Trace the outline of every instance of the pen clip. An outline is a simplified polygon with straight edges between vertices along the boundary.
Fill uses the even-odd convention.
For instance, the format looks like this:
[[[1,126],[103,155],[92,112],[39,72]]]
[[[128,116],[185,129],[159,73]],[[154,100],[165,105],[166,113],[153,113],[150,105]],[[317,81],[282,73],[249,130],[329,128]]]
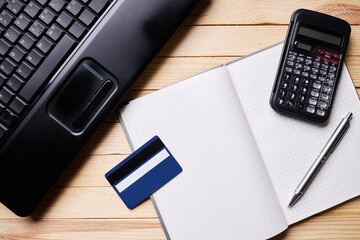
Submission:
[[[342,140],[349,128],[350,124],[349,122],[348,122],[345,129],[344,130],[341,135],[341,136],[335,144],[330,153],[333,153],[338,146],[339,144]]]

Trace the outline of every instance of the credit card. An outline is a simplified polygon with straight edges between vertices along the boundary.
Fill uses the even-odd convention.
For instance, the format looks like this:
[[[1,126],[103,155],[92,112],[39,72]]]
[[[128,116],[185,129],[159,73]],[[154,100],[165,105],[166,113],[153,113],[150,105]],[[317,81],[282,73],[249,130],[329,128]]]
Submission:
[[[158,136],[155,136],[107,173],[106,172],[105,177],[129,209],[132,209],[180,173],[183,170],[174,157]]]

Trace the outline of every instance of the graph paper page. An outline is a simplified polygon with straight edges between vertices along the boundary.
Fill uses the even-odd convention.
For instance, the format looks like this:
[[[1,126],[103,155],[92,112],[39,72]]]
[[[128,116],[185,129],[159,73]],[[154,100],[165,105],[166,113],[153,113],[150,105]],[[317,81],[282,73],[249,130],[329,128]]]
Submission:
[[[296,222],[359,195],[360,191],[359,185],[360,179],[360,163],[359,159],[360,153],[359,143],[360,137],[360,102],[347,68],[343,68],[330,118],[326,124],[321,125],[308,122],[279,114],[270,107],[269,100],[282,48],[281,44],[232,63],[227,66],[242,105],[279,199],[281,206],[289,224]],[[340,144],[324,165],[302,198],[291,208],[287,207],[294,190],[301,180],[341,120],[350,110],[354,115],[349,130]]]
[[[135,149],[139,147],[155,135],[159,136],[183,168],[184,171],[154,194],[154,198],[171,240],[192,239],[264,239],[275,235],[287,228],[286,222],[270,180],[235,92],[225,67],[218,67],[131,102],[121,110],[122,121]]]

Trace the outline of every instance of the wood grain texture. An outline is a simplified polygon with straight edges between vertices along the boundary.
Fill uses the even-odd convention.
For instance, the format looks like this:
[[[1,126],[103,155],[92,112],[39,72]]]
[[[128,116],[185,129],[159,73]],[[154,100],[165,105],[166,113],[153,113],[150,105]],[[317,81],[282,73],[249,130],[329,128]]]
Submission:
[[[211,68],[215,67],[284,40],[288,22],[292,12],[299,8],[306,8],[324,12],[347,20],[352,26],[352,33],[346,61],[359,95],[360,91],[360,25],[360,0],[324,0],[320,1],[306,0],[291,0],[287,1],[267,0],[203,0],[191,14],[142,75],[121,104],[153,92]],[[133,210],[128,210],[105,179],[104,174],[130,154],[131,151],[115,111],[111,114],[58,182],[32,217],[19,218],[0,204],[0,239],[121,239],[166,239],[150,199]],[[277,236],[272,240],[350,239],[360,239],[360,199],[356,198],[289,227],[287,231]]]

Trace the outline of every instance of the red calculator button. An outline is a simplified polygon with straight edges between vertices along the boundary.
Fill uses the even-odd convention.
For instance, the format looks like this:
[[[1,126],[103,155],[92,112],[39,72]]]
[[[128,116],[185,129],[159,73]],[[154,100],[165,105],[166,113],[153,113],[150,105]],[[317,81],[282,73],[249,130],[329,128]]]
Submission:
[[[339,54],[335,53],[333,55],[334,58],[339,58],[341,56]]]
[[[323,57],[319,55],[318,54],[316,58],[319,60],[323,59],[321,58]]]
[[[334,59],[331,61],[331,62],[336,65],[337,63],[338,65],[338,61]]]
[[[322,49],[318,49],[318,53],[323,54],[324,51]]]
[[[329,62],[330,60],[330,58],[325,57],[324,60],[324,62]]]
[[[325,51],[325,55],[331,56],[332,52],[328,51]]]

